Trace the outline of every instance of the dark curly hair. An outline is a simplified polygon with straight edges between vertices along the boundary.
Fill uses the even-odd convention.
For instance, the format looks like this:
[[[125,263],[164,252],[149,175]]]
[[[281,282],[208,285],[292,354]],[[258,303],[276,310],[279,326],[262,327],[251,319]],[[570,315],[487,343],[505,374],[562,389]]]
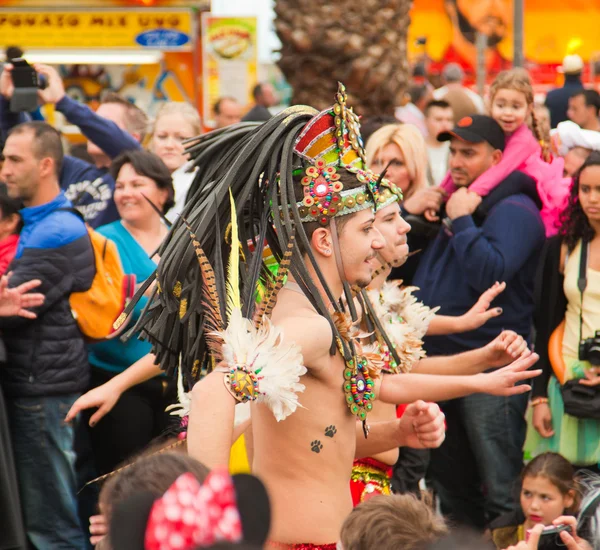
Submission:
[[[592,152],[573,178],[568,205],[561,215],[560,219],[561,224],[560,234],[570,253],[580,240],[591,241],[595,235],[595,232],[583,210],[579,201],[579,186],[580,176],[583,171],[590,166],[600,166],[600,152]]]

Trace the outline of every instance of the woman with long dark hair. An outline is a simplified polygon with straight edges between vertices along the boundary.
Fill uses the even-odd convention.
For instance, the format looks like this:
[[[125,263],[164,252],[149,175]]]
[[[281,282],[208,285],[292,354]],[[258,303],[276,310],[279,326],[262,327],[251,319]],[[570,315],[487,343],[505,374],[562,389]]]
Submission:
[[[595,467],[600,460],[600,421],[589,418],[580,418],[565,414],[560,384],[577,378],[582,386],[600,386],[600,366],[593,364],[587,351],[580,355],[580,342],[593,337],[600,328],[600,152],[591,154],[573,179],[568,205],[561,217],[562,226],[558,236],[548,241],[538,276],[535,322],[537,331],[536,346],[543,374],[534,381],[531,402],[531,420],[525,449],[535,456],[546,451],[559,452],[576,466]],[[579,285],[582,246],[587,248],[586,286],[582,295]]]

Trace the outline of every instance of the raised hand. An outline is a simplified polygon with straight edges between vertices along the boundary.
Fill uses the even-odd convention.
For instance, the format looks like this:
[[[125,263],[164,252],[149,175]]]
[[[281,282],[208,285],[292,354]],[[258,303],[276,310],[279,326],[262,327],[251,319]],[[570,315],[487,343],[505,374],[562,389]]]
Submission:
[[[404,446],[416,449],[427,449],[438,448],[443,442],[445,438],[445,417],[437,404],[423,401],[416,401],[407,407],[399,422],[399,439],[398,446]]]
[[[65,91],[62,79],[56,69],[48,65],[41,64],[37,64],[33,66],[37,72],[45,76],[47,80],[47,84],[46,88],[42,90],[38,90],[38,95],[44,104],[55,104],[65,96]]]
[[[542,373],[541,369],[529,371],[528,369],[539,360],[539,356],[527,350],[521,357],[509,365],[490,373],[473,375],[479,378],[478,383],[479,392],[499,396],[508,396],[521,394],[530,391],[531,386],[527,384],[515,385],[520,382],[538,376]]]
[[[506,282],[501,283],[497,282],[490,288],[482,293],[475,305],[466,313],[459,318],[464,331],[475,330],[483,325],[492,318],[502,314],[502,308],[494,308],[490,309],[491,302],[501,293],[506,289]]]
[[[520,357],[527,349],[527,342],[520,336],[513,331],[503,331],[497,338],[484,347],[486,357],[485,362],[488,367],[499,367],[504,366]]]
[[[0,316],[19,316],[30,319],[34,319],[38,316],[29,310],[29,308],[37,307],[43,304],[45,299],[44,295],[39,293],[29,293],[29,291],[41,285],[41,281],[36,279],[27,282],[13,288],[8,288],[8,282],[10,277],[10,273],[0,278]]]
[[[12,73],[13,65],[8,63],[3,66],[2,72],[0,75],[0,94],[6,99],[11,99],[14,92],[14,85],[12,77]]]

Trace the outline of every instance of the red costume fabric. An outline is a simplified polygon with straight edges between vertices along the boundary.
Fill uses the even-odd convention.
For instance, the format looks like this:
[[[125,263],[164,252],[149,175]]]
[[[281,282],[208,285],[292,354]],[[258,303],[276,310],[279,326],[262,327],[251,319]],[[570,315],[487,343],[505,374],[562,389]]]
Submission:
[[[380,461],[370,458],[363,458],[354,462],[350,483],[353,502],[354,506],[377,495],[391,495],[390,482],[392,472],[392,467]]]

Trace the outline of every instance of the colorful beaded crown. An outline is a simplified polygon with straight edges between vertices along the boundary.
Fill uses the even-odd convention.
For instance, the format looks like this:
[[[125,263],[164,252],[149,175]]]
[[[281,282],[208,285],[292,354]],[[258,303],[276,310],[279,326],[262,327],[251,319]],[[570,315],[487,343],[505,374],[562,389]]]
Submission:
[[[358,116],[346,105],[347,97],[344,85],[339,83],[335,103],[331,108],[321,112],[308,123],[296,141],[294,150],[296,154],[310,163],[300,183],[304,188],[304,199],[296,204],[303,222],[317,221],[323,225],[327,224],[330,218],[345,215],[369,208],[374,209],[391,204],[394,200],[400,200],[402,195],[398,187],[367,169],[365,155]],[[340,179],[339,169],[343,169],[355,175],[359,182],[364,183],[361,187],[345,191]]]

